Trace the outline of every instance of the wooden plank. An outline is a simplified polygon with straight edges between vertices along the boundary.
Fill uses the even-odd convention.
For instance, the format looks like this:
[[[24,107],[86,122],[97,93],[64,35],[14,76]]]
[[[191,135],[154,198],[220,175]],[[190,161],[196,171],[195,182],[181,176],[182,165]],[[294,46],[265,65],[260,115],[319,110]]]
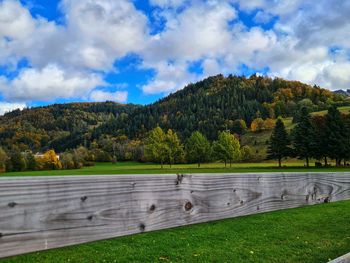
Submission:
[[[350,263],[350,253],[347,254],[342,256],[338,258],[328,262],[331,263]]]
[[[256,174],[202,174],[180,175],[134,175],[100,176],[26,177],[0,177],[0,257],[4,257],[29,252],[42,250],[149,231],[252,214],[340,200],[350,199],[350,173],[260,173]]]

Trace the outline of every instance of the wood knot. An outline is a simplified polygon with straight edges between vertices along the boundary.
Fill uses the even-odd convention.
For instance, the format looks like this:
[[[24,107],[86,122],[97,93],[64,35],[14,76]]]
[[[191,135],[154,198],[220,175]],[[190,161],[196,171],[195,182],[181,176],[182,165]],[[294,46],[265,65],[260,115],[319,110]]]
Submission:
[[[8,202],[8,206],[11,208],[13,208],[18,204],[15,202],[11,202],[9,204]]]
[[[138,227],[139,227],[140,231],[143,231],[141,232],[145,231],[145,224],[144,223],[140,223]]]
[[[281,200],[284,200],[285,195],[283,193],[281,196]]]
[[[152,204],[149,209],[151,212],[154,212],[156,208],[157,207],[153,204]]]
[[[324,203],[330,203],[330,199],[331,199],[329,196],[324,199]]]
[[[260,210],[260,208],[261,207],[257,206],[257,210]]]
[[[133,182],[131,184],[132,188],[134,188],[136,184],[137,183]]]
[[[243,205],[244,201],[242,200],[241,199],[240,204]]]
[[[86,218],[90,221],[93,219],[93,215],[90,215]]]
[[[233,189],[234,194],[236,191],[236,189]]]
[[[84,196],[80,198],[82,202],[85,202],[86,201],[88,197],[86,196]]]
[[[193,204],[190,202],[186,202],[185,206],[185,210],[188,211],[189,211],[193,208]]]
[[[181,184],[184,177],[184,175],[182,174],[177,174],[177,178],[175,182],[176,186],[177,185]]]
[[[227,206],[230,206],[230,202],[229,203],[228,201]]]
[[[1,234],[0,232],[0,238],[4,237],[3,236],[2,232]]]

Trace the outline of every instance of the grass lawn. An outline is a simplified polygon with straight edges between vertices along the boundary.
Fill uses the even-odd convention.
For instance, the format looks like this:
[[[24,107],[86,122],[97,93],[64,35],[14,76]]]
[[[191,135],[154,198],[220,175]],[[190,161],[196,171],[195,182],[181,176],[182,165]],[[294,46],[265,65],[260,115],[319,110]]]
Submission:
[[[171,262],[302,262],[327,262],[350,251],[350,201],[325,204],[314,206],[255,215],[165,230],[123,237],[80,245],[29,254],[0,260],[1,263],[60,262]]]
[[[142,163],[132,162],[118,162],[117,164],[107,163],[96,163],[96,165],[91,167],[85,167],[81,169],[73,170],[33,171],[23,172],[2,173],[0,176],[22,176],[55,175],[93,175],[126,174],[164,174],[187,173],[238,173],[261,172],[303,172],[307,171],[316,172],[328,172],[332,171],[337,172],[343,172],[350,171],[350,167],[342,168],[331,167],[327,168],[317,168],[315,167],[305,168],[302,161],[289,161],[284,163],[288,167],[278,168],[276,162],[248,163],[236,163],[232,165],[232,167],[225,168],[223,163],[217,163],[203,164],[198,169],[196,164],[181,164],[175,165],[171,168],[166,164],[162,170],[159,164]]]

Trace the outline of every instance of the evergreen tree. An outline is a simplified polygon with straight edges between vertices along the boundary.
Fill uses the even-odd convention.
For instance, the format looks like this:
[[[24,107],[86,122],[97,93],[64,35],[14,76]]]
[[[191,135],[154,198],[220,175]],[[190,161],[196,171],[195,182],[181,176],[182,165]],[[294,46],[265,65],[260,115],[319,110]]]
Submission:
[[[307,108],[303,107],[301,110],[299,120],[295,127],[293,131],[293,141],[294,151],[296,155],[297,156],[302,159],[306,159],[306,166],[309,167],[309,160],[312,156],[313,152],[313,147],[314,133],[313,128],[311,123],[311,119],[309,114]]]
[[[346,158],[348,148],[347,145],[347,137],[348,135],[346,131],[345,121],[342,118],[340,111],[335,107],[337,106],[332,106],[328,111],[325,119],[325,123],[327,138],[327,145],[326,147],[329,157],[336,160],[336,164],[338,167],[341,163],[341,160]]]
[[[169,164],[171,169],[172,164],[176,163],[181,162],[184,160],[184,148],[180,140],[177,135],[173,130],[169,129],[167,132],[165,139],[166,149],[166,160]]]
[[[166,143],[166,136],[163,130],[162,130],[159,126],[154,129],[150,131],[147,138],[146,137],[145,148],[145,157],[149,160],[154,162],[158,162],[161,164],[161,168],[163,168],[163,165],[166,159],[168,151],[168,147]]]
[[[312,141],[313,155],[317,160],[319,160],[323,159],[324,161],[324,165],[328,167],[328,152],[327,148],[328,142],[328,136],[326,127],[325,118],[324,116],[314,116],[312,119],[313,133],[314,131],[313,137],[314,137]]]
[[[267,158],[270,159],[277,159],[278,161],[279,167],[281,167],[281,163],[282,159],[289,156],[291,151],[290,146],[289,148],[290,142],[289,137],[284,125],[283,121],[279,118],[277,121],[269,142],[268,150],[268,154]]]
[[[228,160],[230,162],[230,166],[232,166],[232,161],[236,161],[240,159],[241,155],[240,148],[240,144],[238,140],[235,136],[228,132],[220,132],[218,138],[218,140],[214,142],[213,147],[215,155],[218,159],[224,161],[225,165],[226,168]]]
[[[346,135],[347,133],[346,142],[346,153],[347,153],[345,157],[348,162],[350,159],[350,111],[349,114],[347,116],[345,124],[346,124]]]
[[[211,147],[209,142],[204,135],[197,131],[193,132],[191,136],[188,140],[186,144],[186,149],[187,157],[188,161],[197,163],[199,168],[202,162],[210,161]]]
[[[247,128],[246,122],[245,121],[241,119],[239,119],[235,120],[232,124],[231,131],[240,135],[244,134],[246,132]]]

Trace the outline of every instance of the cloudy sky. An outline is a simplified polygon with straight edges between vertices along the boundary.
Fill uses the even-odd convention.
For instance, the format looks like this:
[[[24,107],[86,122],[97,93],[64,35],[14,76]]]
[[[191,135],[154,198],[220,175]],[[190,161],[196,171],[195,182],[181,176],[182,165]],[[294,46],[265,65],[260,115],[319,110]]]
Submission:
[[[350,88],[350,1],[338,0],[206,0],[36,0],[0,0],[0,114],[11,109],[41,105],[57,102],[86,101],[114,101],[147,104],[188,84],[217,73],[247,75],[255,73],[297,80],[335,90]]]

